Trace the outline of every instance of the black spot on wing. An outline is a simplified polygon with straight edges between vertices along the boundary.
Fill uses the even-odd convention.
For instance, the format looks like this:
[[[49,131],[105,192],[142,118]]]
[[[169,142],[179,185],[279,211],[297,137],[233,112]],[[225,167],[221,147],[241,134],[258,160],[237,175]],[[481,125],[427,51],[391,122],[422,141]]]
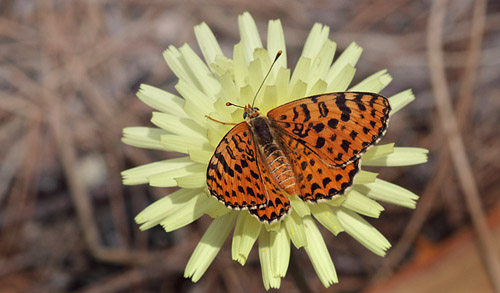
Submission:
[[[293,111],[294,115],[292,119],[294,121],[297,119],[299,114],[298,113],[295,107],[294,106]]]
[[[251,175],[254,179],[258,179],[259,178],[259,174],[258,174],[252,170],[250,170]]]
[[[345,94],[339,94],[335,100],[335,102],[337,106],[341,112],[341,120],[345,122],[349,121],[350,119],[351,110],[346,104]]]
[[[346,154],[349,150],[350,144],[351,144],[350,142],[346,140],[342,140],[341,146],[345,153],[346,151]]]
[[[324,124],[322,123],[317,123],[317,124],[313,126],[313,128],[316,132],[317,133],[321,132],[324,128]]]
[[[329,178],[327,177],[323,179],[322,183],[324,188],[326,188],[326,187],[332,180]]]
[[[325,144],[325,139],[322,137],[318,137],[316,141],[316,145],[315,146],[316,148],[320,148],[324,146]]]
[[[318,109],[321,116],[322,117],[327,117],[327,116],[329,112],[329,110],[324,101],[318,103]]]
[[[303,123],[304,122],[306,122],[310,120],[311,116],[310,117],[310,112],[306,104],[300,104],[300,108],[301,107],[304,114],[305,119],[304,117]]]
[[[328,121],[328,126],[333,129],[337,129],[337,128],[339,121],[337,119],[333,118]]]

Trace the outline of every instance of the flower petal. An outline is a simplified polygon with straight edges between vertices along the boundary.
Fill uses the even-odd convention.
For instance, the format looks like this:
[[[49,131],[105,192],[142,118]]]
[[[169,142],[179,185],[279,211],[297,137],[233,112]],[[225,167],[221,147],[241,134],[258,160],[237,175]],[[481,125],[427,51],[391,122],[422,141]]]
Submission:
[[[145,230],[157,225],[168,215],[176,210],[185,203],[190,201],[197,197],[202,193],[200,190],[192,189],[180,189],[156,201],[147,207],[136,216],[135,219],[136,223],[141,224],[140,229]]]
[[[358,91],[367,92],[378,93],[384,88],[392,81],[392,78],[385,69],[371,75],[356,85],[352,87],[349,91]]]
[[[183,80],[179,80],[178,84],[175,87],[180,94],[184,97],[186,101],[184,105],[184,109],[187,114],[195,121],[199,124],[203,126],[206,124],[206,118],[205,116],[214,111],[214,100],[205,94],[189,84]]]
[[[206,186],[206,172],[198,172],[196,173],[195,173],[180,177],[176,177],[175,180],[176,181],[178,186],[184,188],[202,188]],[[203,167],[203,171],[207,170]]]
[[[292,89],[294,89],[298,83],[302,83],[306,85],[306,89],[307,88],[307,84],[306,82],[309,75],[311,66],[311,61],[313,61],[309,58],[304,57],[300,57],[294,70],[290,81],[289,86]],[[299,97],[304,97],[305,93],[305,90],[302,96]],[[288,100],[292,102],[293,99]],[[296,97],[296,95],[293,96]]]
[[[264,77],[267,72],[264,72],[264,68],[269,68],[269,66],[265,66],[266,61],[263,61],[263,58],[254,58],[250,63],[248,67],[249,69],[248,82],[252,89],[252,92],[256,93],[258,89],[262,83],[264,79]],[[264,55],[266,59],[267,58],[268,58],[267,52],[262,53],[264,54],[253,54],[256,55]],[[255,95],[252,95],[251,99],[249,101],[251,103]],[[256,49],[255,53],[259,50],[266,51],[263,49]]]
[[[379,145],[375,146],[369,149],[362,157],[362,165],[366,165],[366,163],[372,160],[380,158],[388,155],[394,152],[394,143],[389,143],[391,144]]]
[[[160,136],[161,144],[165,149],[173,151],[187,154],[189,150],[195,149],[202,150],[206,150],[208,151],[213,149],[211,145],[208,143],[207,138],[203,137],[194,137],[184,136],[172,134],[164,134]]]
[[[259,238],[259,257],[261,265],[261,269],[264,286],[268,291],[270,287],[271,288],[279,288],[281,283],[281,278],[273,274],[272,261],[273,261],[272,252],[271,233],[277,233],[273,231],[270,232],[265,229],[262,229]]]
[[[358,60],[361,55],[363,49],[354,42],[352,42],[337,59],[333,64],[330,69],[326,76],[325,81],[329,84],[332,82],[346,65],[349,64],[353,67],[355,67]]]
[[[380,214],[384,209],[380,204],[375,201],[370,199],[362,194],[353,189],[352,189],[346,194],[346,198],[342,205],[342,206],[360,214],[375,218],[378,218]]]
[[[183,117],[179,117],[174,115],[158,112],[153,112],[151,122],[157,126],[172,133],[177,134],[183,136],[195,136],[206,139],[206,129],[197,124],[192,120],[188,118]]]
[[[149,106],[157,110],[165,113],[169,113],[181,117],[188,117],[183,108],[184,104],[183,99],[175,95],[152,86],[141,84],[139,91],[136,93],[140,100]]]
[[[327,92],[335,92],[346,91],[349,85],[352,81],[354,77],[356,70],[351,64],[345,64],[344,68],[340,71],[337,75],[327,86]]]
[[[300,80],[296,82],[294,87],[290,89],[292,90],[291,91],[289,95],[288,101],[291,101],[299,99],[305,97],[306,92],[307,88],[307,84]]]
[[[178,182],[177,182],[176,178],[185,176],[190,175],[201,174],[205,174],[206,170],[206,164],[200,164],[196,163],[194,164],[188,165],[184,167],[170,170],[164,172],[158,173],[148,176],[149,184],[154,187],[171,187],[178,186]],[[202,185],[198,187],[203,187]]]
[[[208,196],[205,192],[201,191],[197,196],[195,196],[190,200],[180,205],[174,210],[165,217],[160,223],[164,229],[168,232],[178,229],[187,225],[191,223],[196,220],[207,212],[217,206],[219,203],[215,198]],[[199,188],[194,190],[200,190]]]
[[[193,83],[191,84],[204,93],[214,101],[216,100],[216,95],[221,91],[220,85],[212,74],[207,66],[195,52],[191,48],[189,45],[186,44],[180,47],[180,51],[183,57],[184,65],[187,71],[191,78],[190,79]]]
[[[364,184],[372,182],[374,182],[376,178],[378,175],[378,173],[371,172],[363,170],[361,170],[355,175],[354,180],[354,185],[359,184]]]
[[[328,39],[330,27],[328,26],[317,23],[315,23],[312,28],[308,36],[304,45],[303,50],[300,57],[305,57],[311,59],[315,59],[318,54],[320,50]],[[331,62],[326,65],[330,66]]]
[[[220,84],[221,82],[222,91],[221,106],[225,108],[220,109],[220,110],[224,109],[226,111],[218,111],[216,112],[226,113],[230,114],[232,111],[231,112],[231,107],[226,107],[225,102],[229,101],[235,103],[239,102],[239,96],[240,92],[233,79],[233,75],[232,75],[228,73],[224,73],[226,74],[220,76],[219,79]],[[230,115],[226,115],[229,116],[230,118]]]
[[[202,53],[204,57],[207,64],[210,64],[214,62],[217,55],[225,56],[224,55],[213,33],[205,22],[200,23],[202,24],[197,25],[194,29],[195,35]]]
[[[305,234],[303,222],[301,217],[293,210],[285,219],[284,222],[289,236],[293,243],[297,249],[306,245],[307,245],[307,239]]]
[[[330,40],[326,39],[321,49],[317,54],[311,57],[313,61],[311,65],[310,71],[310,75],[306,81],[309,84],[315,84],[319,80],[324,78],[329,70],[333,60],[336,47],[336,43]],[[319,48],[318,44],[315,45]]]
[[[286,68],[287,66],[287,59],[286,46],[285,39],[281,22],[278,18],[277,20],[270,20],[268,25],[267,48],[268,53],[270,59],[274,59],[276,53],[280,50],[283,52],[281,56],[276,63],[272,71],[272,75],[275,76],[278,71],[279,71],[281,67]]]
[[[276,222],[270,225],[264,225],[265,229],[268,231],[272,231],[276,232],[280,230],[281,226],[281,222],[279,221],[277,222]]]
[[[260,99],[261,100],[258,104],[260,107],[262,113],[264,114],[278,106],[277,99],[278,101],[278,95],[276,86],[266,86],[264,90],[264,95]],[[258,97],[257,100],[259,100],[259,99]]]
[[[305,247],[306,252],[319,278],[323,285],[327,288],[334,283],[338,283],[337,275],[331,258],[322,236],[316,225],[313,219],[309,216],[303,217],[303,219],[306,236],[308,240],[308,243]]]
[[[398,205],[409,208],[416,208],[416,201],[419,197],[415,194],[410,191],[403,188],[399,186],[380,179],[375,179],[375,181],[371,183],[361,185],[357,185],[352,188],[371,198],[382,201]]]
[[[291,72],[290,69],[286,68],[281,68],[278,72],[275,80],[275,84],[277,88],[278,102],[279,105],[283,104],[289,101],[289,81]]]
[[[342,226],[336,217],[329,205],[325,204],[318,204],[310,206],[312,214],[316,220],[320,223],[327,229],[335,235],[337,235],[344,230]]]
[[[296,195],[292,195],[294,196],[289,196],[289,197],[291,204],[292,210],[296,212],[299,217],[303,217],[307,215],[310,215],[310,212],[309,205],[308,205]]]
[[[169,67],[172,71],[177,77],[190,85],[195,87],[199,89],[199,85],[196,84],[196,78],[187,70],[187,66],[185,66],[185,62],[184,57],[181,53],[180,50],[173,46],[169,46],[163,53],[163,56]]]
[[[405,166],[421,164],[427,162],[428,158],[427,157],[428,150],[422,148],[400,147],[395,147],[393,153],[388,154],[385,156],[370,160],[362,163],[366,166]]]
[[[210,121],[207,124],[207,136],[209,143],[210,147],[204,149],[213,153],[215,149],[219,144],[222,139],[231,129],[231,128],[235,126],[229,125],[223,125],[216,122]]]
[[[218,218],[229,213],[236,213],[236,212],[232,210],[227,208],[225,205],[220,202],[217,205],[211,209],[206,211],[206,214],[213,218],[213,219]],[[206,190],[205,190],[206,192],[208,191]]]
[[[244,14],[238,16],[238,25],[242,43],[246,58],[247,62],[253,61],[253,53],[256,48],[263,48],[259,33],[255,22],[251,15],[247,12],[242,13]]]
[[[280,229],[274,233],[270,233],[271,253],[271,264],[273,276],[281,277],[285,277],[288,268],[290,257],[290,239],[283,224]]]
[[[344,193],[343,195],[338,195],[334,197],[330,200],[328,200],[327,199],[326,204],[337,207],[342,205],[345,200],[346,197]],[[346,189],[345,193],[347,193],[353,187],[350,187]]]
[[[201,163],[206,165],[214,154],[214,151],[212,150],[210,151],[206,150],[190,149],[189,151],[188,149],[189,156],[192,161],[195,162]]]
[[[390,115],[392,115],[414,100],[415,98],[411,90],[412,89],[409,89],[404,91],[390,97],[389,96],[389,101],[391,106],[391,110]]]
[[[319,79],[315,82],[316,83],[308,88],[307,96],[311,96],[325,93],[327,85],[326,82],[320,79]]]
[[[348,234],[359,242],[364,246],[374,253],[380,256],[384,256],[387,249],[391,247],[391,245],[387,239],[383,235],[360,216],[354,212],[348,209],[340,207],[341,208],[333,208],[334,212]]]
[[[189,157],[182,157],[178,158],[160,161],[140,166],[123,171],[121,173],[123,180],[123,184],[128,185],[132,185],[143,184],[148,183],[148,177],[157,174],[174,170],[184,169],[186,167],[194,164]]]
[[[231,76],[235,75],[234,74],[234,65],[233,60],[221,55],[216,55],[213,62],[209,63],[210,67],[215,74],[216,74],[216,78],[221,76],[225,74],[229,74]],[[221,88],[223,91],[223,86],[221,83]]]
[[[252,216],[247,212],[240,212],[238,217],[233,235],[232,246],[232,259],[239,262],[241,265],[245,265],[249,254],[262,229],[262,225],[256,218]]]
[[[250,84],[240,88],[240,99],[239,101],[240,105],[247,105],[252,103],[253,99],[255,96],[255,92]],[[243,117],[237,112],[233,112],[233,121],[240,117]]]
[[[248,69],[248,64],[245,55],[244,47],[242,41],[234,46],[233,52],[234,68],[234,80],[237,87],[243,87],[247,85]],[[238,99],[237,103],[241,103]]]
[[[127,127],[123,129],[123,136],[121,140],[125,144],[137,147],[149,149],[165,150],[165,147],[160,143],[160,139],[161,135],[168,133],[164,130],[155,128],[143,127]]]
[[[191,278],[193,282],[197,282],[205,272],[216,256],[230,232],[233,226],[237,213],[230,213],[214,220],[210,225],[204,234],[189,260],[184,273],[184,278]]]

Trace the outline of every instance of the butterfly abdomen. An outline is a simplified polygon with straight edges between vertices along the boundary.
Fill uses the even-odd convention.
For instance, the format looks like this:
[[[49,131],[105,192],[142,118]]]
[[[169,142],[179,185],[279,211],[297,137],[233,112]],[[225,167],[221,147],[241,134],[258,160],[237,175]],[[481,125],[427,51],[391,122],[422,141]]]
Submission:
[[[274,136],[271,131],[268,120],[262,116],[259,116],[252,119],[249,123],[252,129],[256,143],[267,166],[272,178],[280,188],[289,194],[294,194],[296,182],[293,171],[288,159],[276,141]]]
[[[265,161],[269,169],[271,175],[275,181],[283,190],[289,194],[295,194],[295,187],[296,183],[293,171],[288,159],[283,152],[274,142],[265,147],[263,153]]]

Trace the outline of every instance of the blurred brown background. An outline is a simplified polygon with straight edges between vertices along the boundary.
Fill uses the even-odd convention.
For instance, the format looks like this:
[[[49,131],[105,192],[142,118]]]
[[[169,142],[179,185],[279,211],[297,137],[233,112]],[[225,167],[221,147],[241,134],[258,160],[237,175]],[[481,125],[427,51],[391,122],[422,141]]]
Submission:
[[[144,82],[173,92],[176,79],[162,59],[162,52],[169,45],[179,46],[187,42],[199,53],[192,26],[204,21],[211,27],[227,56],[231,56],[233,45],[238,42],[237,15],[248,10],[253,16],[265,41],[268,19],[281,18],[286,36],[289,64],[295,64],[308,33],[314,22],[331,26],[330,37],[337,42],[340,53],[353,40],[365,49],[356,70],[355,82],[385,67],[395,79],[381,94],[389,96],[407,88],[413,89],[417,99],[391,119],[389,131],[383,142],[395,142],[399,146],[416,146],[430,149],[429,163],[423,165],[383,169],[380,177],[400,185],[422,196],[415,211],[387,204],[379,220],[369,220],[394,244],[385,259],[375,256],[343,232],[337,237],[323,233],[341,281],[329,289],[333,292],[472,292],[492,292],[494,287],[488,277],[498,272],[492,260],[500,245],[500,210],[498,197],[500,186],[500,2],[463,0],[443,1],[376,0],[372,1],[187,0],[183,1],[57,1],[1,0],[0,5],[0,292],[238,292],[263,291],[258,256],[254,249],[245,268],[230,260],[229,241],[201,280],[196,284],[182,277],[185,264],[209,222],[208,217],[168,235],[159,226],[147,232],[139,231],[132,218],[148,204],[171,191],[147,186],[122,186],[119,171],[168,157],[173,154],[132,148],[120,142],[122,128],[128,126],[150,126],[151,109],[134,97],[139,85]],[[311,291],[325,291],[301,249],[295,256],[303,271],[290,271],[282,283],[282,290],[299,292],[297,279],[303,279]],[[453,104],[454,114],[446,106]]]

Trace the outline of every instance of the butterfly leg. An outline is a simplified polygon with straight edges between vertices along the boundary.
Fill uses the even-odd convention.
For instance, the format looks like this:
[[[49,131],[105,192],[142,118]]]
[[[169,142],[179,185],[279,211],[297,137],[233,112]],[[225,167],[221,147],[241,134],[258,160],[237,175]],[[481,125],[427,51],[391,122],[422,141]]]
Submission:
[[[204,116],[211,120],[218,123],[225,125],[236,125],[239,123],[224,122],[217,120],[207,115]]]

